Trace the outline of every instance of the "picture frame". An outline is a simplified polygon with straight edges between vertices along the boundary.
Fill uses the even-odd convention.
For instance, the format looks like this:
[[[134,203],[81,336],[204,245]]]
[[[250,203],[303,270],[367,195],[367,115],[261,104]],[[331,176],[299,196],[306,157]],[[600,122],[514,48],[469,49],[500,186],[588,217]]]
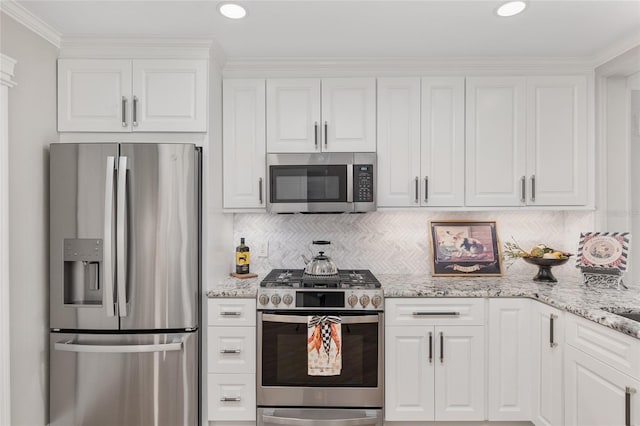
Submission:
[[[429,222],[431,249],[431,268],[433,276],[502,276],[503,272],[501,251],[497,235],[496,221],[460,220],[440,220]]]

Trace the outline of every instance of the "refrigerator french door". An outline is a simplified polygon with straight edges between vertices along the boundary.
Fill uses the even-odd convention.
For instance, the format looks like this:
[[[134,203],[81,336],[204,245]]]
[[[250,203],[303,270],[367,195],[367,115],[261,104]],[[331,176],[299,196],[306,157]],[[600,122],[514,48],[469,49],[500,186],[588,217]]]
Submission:
[[[201,150],[191,144],[118,144],[89,143],[85,144],[51,144],[50,152],[50,425],[193,425],[199,422],[199,337],[201,169]]]

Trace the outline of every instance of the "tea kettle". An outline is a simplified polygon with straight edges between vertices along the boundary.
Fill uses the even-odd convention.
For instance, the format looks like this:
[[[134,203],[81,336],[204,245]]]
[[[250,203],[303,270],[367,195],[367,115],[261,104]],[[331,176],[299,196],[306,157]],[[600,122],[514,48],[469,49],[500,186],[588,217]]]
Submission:
[[[323,251],[319,251],[319,254],[315,256],[312,260],[307,259],[303,254],[302,257],[305,262],[306,266],[303,272],[308,275],[323,276],[328,276],[337,275],[338,273],[337,267],[330,257],[326,256]],[[320,240],[316,240],[311,243],[317,245],[329,245],[331,241]]]

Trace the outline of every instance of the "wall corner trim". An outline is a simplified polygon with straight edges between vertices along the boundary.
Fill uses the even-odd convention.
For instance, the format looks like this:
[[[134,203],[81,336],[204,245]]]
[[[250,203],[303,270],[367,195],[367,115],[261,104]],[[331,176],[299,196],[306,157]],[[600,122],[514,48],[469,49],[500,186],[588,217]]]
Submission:
[[[0,3],[0,11],[18,22],[53,45],[57,48],[60,48],[62,36],[61,33],[14,0],[2,0]]]

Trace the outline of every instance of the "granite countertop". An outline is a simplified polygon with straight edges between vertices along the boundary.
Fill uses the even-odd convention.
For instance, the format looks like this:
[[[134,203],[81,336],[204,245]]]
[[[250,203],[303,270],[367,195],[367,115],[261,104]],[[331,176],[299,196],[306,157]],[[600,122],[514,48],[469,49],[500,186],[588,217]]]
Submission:
[[[634,337],[640,339],[640,323],[608,312],[600,308],[614,309],[619,312],[640,312],[640,291],[637,286],[631,286],[627,289],[606,288],[584,285],[580,274],[557,276],[559,282],[553,285],[535,282],[528,276],[476,277],[434,277],[422,275],[400,274],[375,274],[382,285],[386,298],[419,297],[527,297],[596,322]],[[262,278],[259,274],[257,278],[246,279],[226,278],[215,284],[207,293],[208,298],[232,297],[243,298],[256,297],[257,289]]]

